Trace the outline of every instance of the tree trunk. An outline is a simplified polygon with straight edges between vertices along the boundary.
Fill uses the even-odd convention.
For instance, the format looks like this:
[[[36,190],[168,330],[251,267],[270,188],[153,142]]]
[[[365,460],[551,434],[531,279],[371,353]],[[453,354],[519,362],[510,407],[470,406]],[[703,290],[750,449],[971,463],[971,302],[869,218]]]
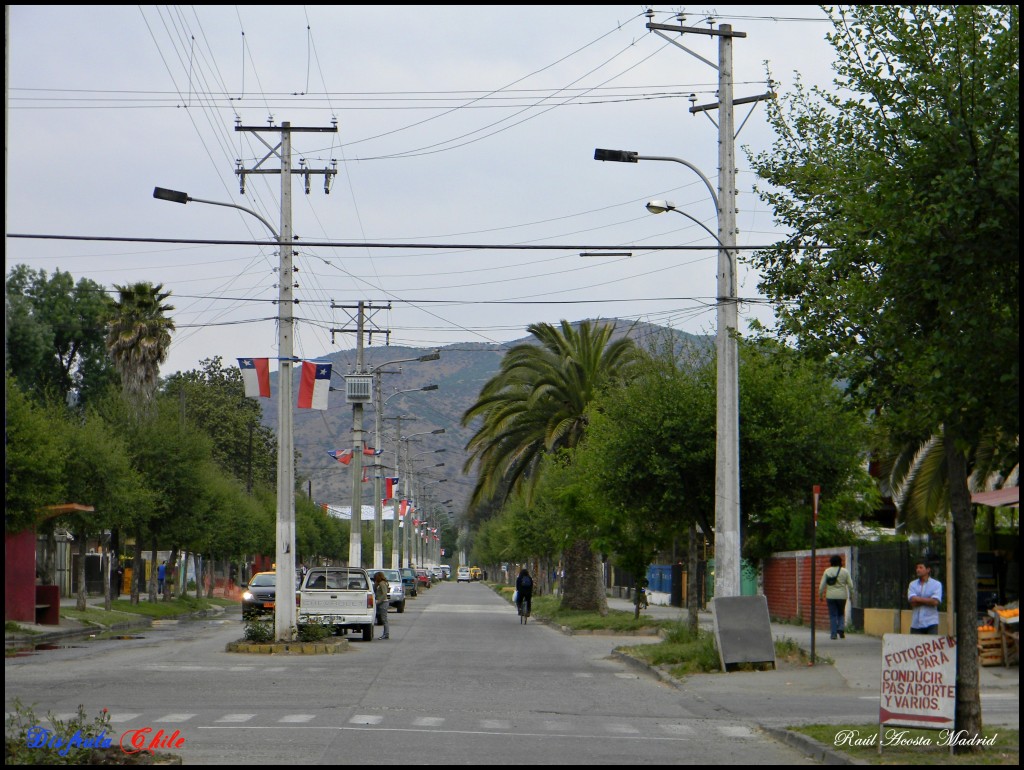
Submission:
[[[577,540],[565,551],[565,567],[564,588],[561,605],[565,609],[597,611],[603,616],[607,614],[607,601],[603,587],[601,563],[598,555],[591,550],[589,540]]]
[[[135,529],[135,539],[133,557],[133,577],[131,584],[130,602],[133,606],[139,604],[141,588],[143,584],[142,532],[142,525],[137,525]]]
[[[149,598],[151,602],[157,602],[158,576],[158,562],[157,539],[154,533],[151,537],[151,545],[150,574],[148,582],[148,588]],[[165,583],[166,581],[166,570],[165,572]]]
[[[111,611],[111,571],[113,568],[113,564],[110,553],[109,547],[103,555],[101,559],[101,567],[103,574],[104,608],[107,612]]]
[[[177,565],[179,557],[178,547],[174,545],[171,550],[169,559],[167,560],[165,574],[165,590],[163,600],[175,599],[175,593],[177,577]]]
[[[687,626],[692,633],[696,634],[699,627],[699,621],[698,617],[699,605],[698,556],[697,528],[695,523],[690,523],[688,535],[687,576]]]
[[[206,598],[214,598],[215,577],[214,562],[212,555],[207,555],[205,561],[206,583]]]
[[[193,561],[193,572],[195,576],[196,593],[195,595],[197,599],[201,598],[202,592],[201,558],[198,552],[194,552],[192,555]]]
[[[944,438],[945,455],[949,484],[949,496],[954,525],[955,545],[956,594],[955,602],[946,597],[947,612],[952,607],[956,608],[957,658],[957,679],[955,725],[957,731],[965,731],[967,736],[980,736],[982,731],[977,648],[977,547],[974,528],[974,520],[967,483],[967,469],[965,457],[956,445],[956,438],[947,428]],[[954,749],[957,754],[979,751],[980,747],[959,745]]]
[[[78,539],[78,546],[79,558],[77,572],[78,589],[76,599],[76,610],[83,611],[87,610],[86,593],[86,542],[87,538],[84,532],[79,531],[74,534]]]

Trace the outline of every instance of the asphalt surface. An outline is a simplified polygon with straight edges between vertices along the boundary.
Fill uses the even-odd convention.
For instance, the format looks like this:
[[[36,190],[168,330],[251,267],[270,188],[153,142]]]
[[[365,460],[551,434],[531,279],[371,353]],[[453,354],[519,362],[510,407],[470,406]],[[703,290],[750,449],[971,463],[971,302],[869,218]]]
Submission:
[[[826,763],[847,763],[846,756],[784,728],[795,725],[850,722],[869,723],[878,718],[882,639],[860,633],[848,633],[845,639],[830,640],[827,633],[816,632],[815,649],[821,662],[815,665],[780,664],[777,670],[694,675],[679,681],[661,670],[647,667],[624,655],[618,658],[682,692],[697,707],[709,713],[729,714],[755,721],[764,730]],[[1017,728],[1019,724],[1019,665],[979,667],[979,682],[985,731],[1003,726]],[[62,617],[60,627],[18,624],[39,633],[21,639],[34,645],[46,645],[94,631]],[[610,653],[617,647],[658,641],[657,637],[594,635],[576,635],[576,641]],[[811,647],[811,628],[772,622],[770,631],[776,640],[792,640],[807,652]],[[674,607],[651,605],[642,614],[661,619],[684,620],[687,612]],[[609,608],[632,612],[630,600],[608,597]],[[699,620],[702,628],[713,629],[711,612],[700,612]],[[75,599],[64,599],[61,606],[75,607]],[[138,624],[128,624],[111,630],[138,628]],[[103,606],[101,601],[91,597],[89,604]],[[6,637],[8,644],[13,640],[9,633]]]

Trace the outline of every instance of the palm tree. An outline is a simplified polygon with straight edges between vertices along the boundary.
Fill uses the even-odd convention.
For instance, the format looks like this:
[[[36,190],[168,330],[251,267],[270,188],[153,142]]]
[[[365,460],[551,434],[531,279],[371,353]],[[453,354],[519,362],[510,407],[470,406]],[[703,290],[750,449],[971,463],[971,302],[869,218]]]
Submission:
[[[119,294],[108,324],[106,343],[108,352],[121,379],[123,392],[129,404],[140,417],[147,409],[157,388],[160,364],[165,360],[169,349],[174,322],[164,314],[175,309],[172,305],[163,304],[171,292],[164,292],[162,283],[154,286],[146,281],[124,286],[114,285]],[[135,552],[132,573],[136,576],[142,575],[142,529],[137,524],[135,534]],[[133,579],[130,595],[130,603],[137,604],[139,600],[139,579]],[[150,600],[156,601],[155,570],[150,580]]]
[[[522,490],[528,500],[537,483],[539,462],[544,455],[575,447],[583,437],[587,424],[586,409],[601,388],[626,374],[638,358],[638,349],[627,336],[613,342],[614,323],[594,325],[585,320],[576,328],[563,319],[560,329],[544,322],[527,327],[537,342],[517,344],[504,356],[499,371],[484,386],[476,403],[463,414],[463,426],[479,419],[479,427],[466,446],[470,454],[463,470],[467,472],[477,465],[477,479],[470,505],[479,505],[499,495],[505,501],[516,490]],[[585,538],[574,542],[566,553],[567,582],[564,603],[575,608],[603,608],[603,591],[594,590],[600,571],[594,568],[596,558]]]
[[[156,389],[160,365],[165,361],[171,341],[171,333],[175,327],[173,321],[164,314],[175,309],[172,305],[161,304],[170,296],[170,292],[164,292],[162,283],[154,286],[146,281],[126,286],[115,286],[120,298],[115,302],[106,340],[107,349],[121,378],[123,390],[131,402],[139,407],[151,399]]]
[[[899,519],[907,531],[920,532],[930,531],[937,519],[946,516],[950,509],[948,476],[945,458],[945,433],[940,431],[919,442],[911,442],[901,447],[883,466],[883,493],[892,497],[899,511]],[[967,451],[968,487],[972,492],[1017,485],[1019,477],[1018,436],[1008,442],[999,434],[988,436]]]

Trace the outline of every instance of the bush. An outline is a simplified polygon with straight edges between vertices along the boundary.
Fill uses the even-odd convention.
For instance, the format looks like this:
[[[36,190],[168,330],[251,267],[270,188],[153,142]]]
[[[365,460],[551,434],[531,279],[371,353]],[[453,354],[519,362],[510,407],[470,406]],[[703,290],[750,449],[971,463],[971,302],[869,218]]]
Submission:
[[[332,632],[332,627],[322,623],[313,621],[303,624],[299,624],[297,628],[297,636],[299,641],[304,642],[317,642],[329,636]]]
[[[273,641],[275,633],[274,624],[268,621],[250,621],[245,624],[244,634],[244,638],[248,641],[255,643],[268,643]]]
[[[64,765],[97,764],[96,753],[112,748],[116,754],[122,754],[115,735],[110,734],[110,715],[104,707],[99,716],[89,722],[83,706],[79,704],[77,716],[63,723],[50,712],[45,719],[38,718],[31,706],[25,706],[19,699],[15,699],[12,713],[7,717],[5,725],[5,764],[43,764]]]

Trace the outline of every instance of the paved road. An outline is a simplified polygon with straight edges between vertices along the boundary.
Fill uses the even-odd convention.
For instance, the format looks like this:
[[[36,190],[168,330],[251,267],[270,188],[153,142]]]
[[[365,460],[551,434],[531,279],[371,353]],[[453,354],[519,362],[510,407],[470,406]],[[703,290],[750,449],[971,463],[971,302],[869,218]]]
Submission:
[[[331,656],[258,656],[224,653],[224,644],[240,636],[241,623],[235,619],[181,623],[143,632],[144,639],[68,643],[69,647],[6,661],[5,710],[16,696],[64,716],[83,703],[90,714],[109,707],[116,734],[148,727],[179,732],[186,742],[178,751],[188,763],[215,763],[536,764],[807,764],[805,756],[759,730],[753,719],[735,717],[700,697],[661,683],[608,654],[622,638],[570,636],[538,623],[521,626],[510,605],[482,584],[444,583],[409,601],[404,615],[391,614],[391,641],[353,642],[350,653]]]

